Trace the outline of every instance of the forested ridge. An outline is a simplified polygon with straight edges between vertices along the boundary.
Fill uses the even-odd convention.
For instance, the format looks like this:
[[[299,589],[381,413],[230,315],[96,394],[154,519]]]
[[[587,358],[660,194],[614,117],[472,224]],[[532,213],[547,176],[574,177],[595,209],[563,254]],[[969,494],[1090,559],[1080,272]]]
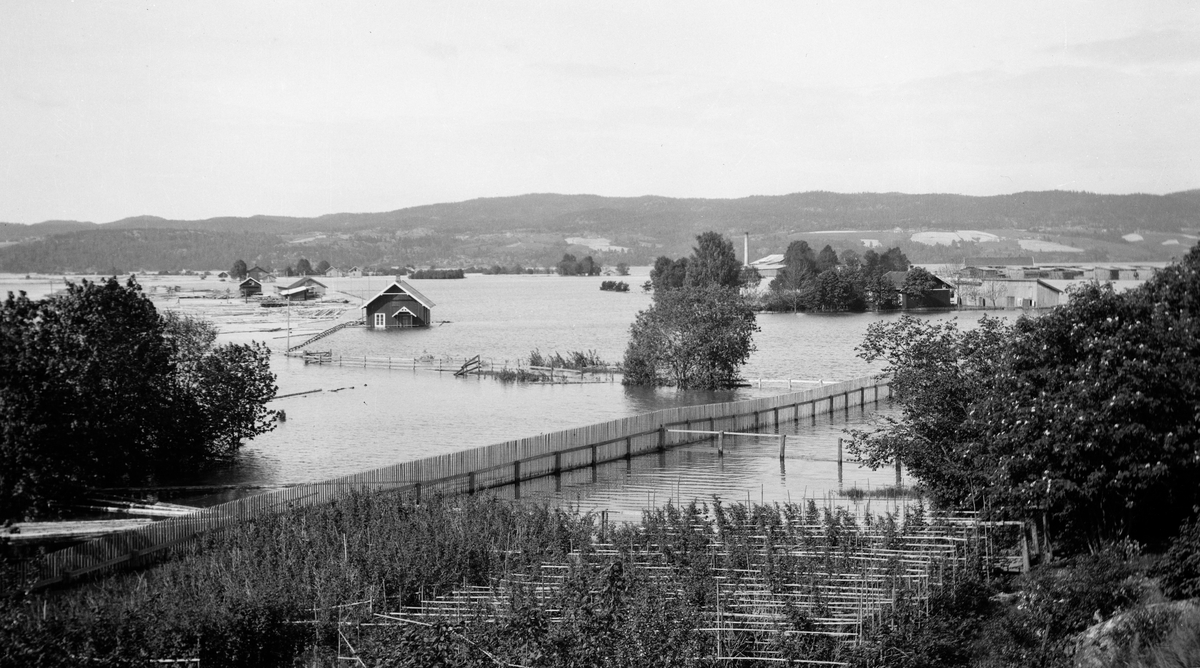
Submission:
[[[32,225],[0,224],[0,242],[19,242],[0,249],[0,271],[135,270],[224,267],[235,255],[283,264],[301,255],[325,257],[336,264],[552,264],[569,249],[565,236],[603,236],[632,249],[634,262],[651,261],[656,255],[685,253],[695,235],[706,230],[776,236],[823,230],[963,229],[1026,229],[1116,238],[1133,231],[1179,232],[1200,227],[1200,190],[1163,195],[1111,195],[1050,190],[984,197],[943,194],[859,193],[812,192],[731,199],[674,198],[650,196],[628,198],[587,195],[532,194],[426,205],[379,213],[338,213],[312,217],[259,216],[180,220],[141,216],[101,224],[73,221],[49,221]],[[134,230],[144,231],[140,236],[112,236]],[[231,246],[244,250],[223,254]]]

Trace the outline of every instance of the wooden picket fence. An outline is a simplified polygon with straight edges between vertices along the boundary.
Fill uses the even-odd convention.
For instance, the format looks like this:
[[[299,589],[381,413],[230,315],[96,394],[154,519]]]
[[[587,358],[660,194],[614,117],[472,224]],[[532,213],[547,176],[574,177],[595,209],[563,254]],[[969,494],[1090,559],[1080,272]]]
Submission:
[[[887,380],[868,377],[787,394],[741,401],[680,407],[424,458],[320,482],[289,487],[228,502],[186,516],[164,520],[130,531],[99,538],[52,553],[3,573],[3,591],[35,590],[94,574],[137,566],[164,550],[186,544],[207,531],[294,508],[329,503],[354,492],[391,492],[403,494],[419,503],[423,496],[465,493],[520,483],[529,480],[654,452],[706,438],[670,430],[754,431],[874,402],[891,396]]]

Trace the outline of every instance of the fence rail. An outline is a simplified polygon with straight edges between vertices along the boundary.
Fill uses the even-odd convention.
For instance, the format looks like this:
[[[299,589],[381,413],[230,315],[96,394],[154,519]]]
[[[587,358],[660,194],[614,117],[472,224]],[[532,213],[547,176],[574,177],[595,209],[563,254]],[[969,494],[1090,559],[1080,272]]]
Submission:
[[[355,491],[395,492],[409,495],[418,503],[423,495],[469,493],[498,486],[517,485],[524,481],[650,453],[698,440],[686,433],[671,432],[671,428],[735,431],[758,430],[874,402],[891,396],[887,381],[868,377],[787,394],[733,402],[679,407],[410,461],[321,482],[290,487],[228,502],[182,517],[165,520],[134,530],[101,538],[45,555],[42,559],[4,573],[4,590],[35,590],[99,572],[135,566],[154,553],[192,541],[202,533],[245,520],[302,506],[328,503]]]

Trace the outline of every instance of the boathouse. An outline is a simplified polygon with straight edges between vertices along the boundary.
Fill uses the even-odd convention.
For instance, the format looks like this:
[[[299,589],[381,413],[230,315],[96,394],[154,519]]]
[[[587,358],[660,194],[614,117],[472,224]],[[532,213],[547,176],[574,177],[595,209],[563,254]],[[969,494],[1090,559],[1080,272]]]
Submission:
[[[289,285],[281,287],[277,287],[277,291],[281,297],[291,301],[302,301],[312,299],[317,299],[324,296],[327,288],[326,286],[310,276],[301,278],[301,279]]]
[[[262,294],[262,283],[257,279],[252,277],[248,277],[239,284],[239,291],[243,297],[248,297]]]
[[[435,304],[411,286],[398,278],[363,305],[365,326],[369,329],[382,329],[420,327],[428,327],[431,322],[431,309]]]

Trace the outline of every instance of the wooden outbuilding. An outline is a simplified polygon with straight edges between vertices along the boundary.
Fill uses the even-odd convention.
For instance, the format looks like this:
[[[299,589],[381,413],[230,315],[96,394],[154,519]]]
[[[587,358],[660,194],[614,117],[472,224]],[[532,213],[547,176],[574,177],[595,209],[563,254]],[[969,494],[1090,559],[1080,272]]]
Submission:
[[[410,285],[397,278],[390,285],[386,287],[362,306],[365,324],[368,329],[388,329],[397,328],[428,327],[431,322],[431,309],[435,304]]]
[[[328,287],[321,283],[311,276],[306,276],[289,285],[285,286],[277,287],[277,291],[280,296],[291,301],[300,301],[312,299],[317,299],[324,296],[327,288]]]
[[[239,291],[243,297],[248,297],[262,294],[262,283],[257,279],[252,277],[248,277],[239,284]]]
[[[909,271],[892,271],[885,274],[897,290],[901,292],[900,296],[902,309],[907,309],[917,306],[940,308],[950,308],[954,303],[955,286],[935,275],[930,274],[938,287],[923,291],[919,301],[914,304],[910,295],[904,294],[903,289]]]

